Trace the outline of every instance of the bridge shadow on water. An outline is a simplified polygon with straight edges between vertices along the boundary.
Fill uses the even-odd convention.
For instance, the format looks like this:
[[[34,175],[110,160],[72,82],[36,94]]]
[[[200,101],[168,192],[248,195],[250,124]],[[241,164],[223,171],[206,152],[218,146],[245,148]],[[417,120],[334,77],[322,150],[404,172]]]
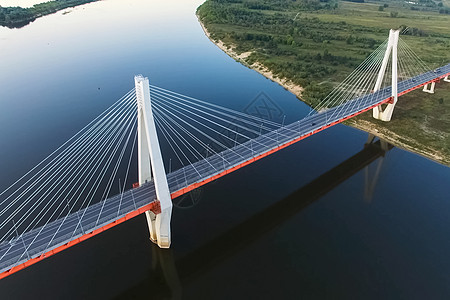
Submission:
[[[271,230],[285,222],[360,171],[365,168],[365,200],[369,203],[386,153],[394,147],[383,140],[375,140],[375,136],[370,135],[363,150],[318,177],[288,196],[225,232],[183,257],[176,259],[172,249],[164,250],[152,245],[152,267],[150,273],[146,279],[120,295],[118,299],[126,299],[139,298],[143,295],[151,295],[158,298],[181,299],[183,292],[182,285],[200,276],[239,252],[253,242],[264,236]],[[373,164],[378,159],[378,163],[374,175],[370,179],[369,165]]]

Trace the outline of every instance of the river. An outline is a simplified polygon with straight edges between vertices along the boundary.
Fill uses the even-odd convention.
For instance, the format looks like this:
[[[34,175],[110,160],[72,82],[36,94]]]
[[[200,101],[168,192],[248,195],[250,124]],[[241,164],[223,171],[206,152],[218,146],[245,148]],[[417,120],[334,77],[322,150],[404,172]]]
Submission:
[[[155,248],[149,240],[145,217],[140,216],[0,281],[0,299],[177,299],[321,299],[325,298],[342,299],[356,298],[373,299],[447,299],[450,295],[450,187],[450,169],[420,156],[395,148],[349,178],[333,169],[364,149],[367,133],[342,125],[337,125],[258,162],[205,186],[173,210],[172,249],[165,251]],[[197,21],[195,10],[203,1],[106,0],[81,6],[41,18],[20,29],[0,28],[0,190],[4,189],[134,86],[134,74],[147,75],[153,84],[184,94],[242,111],[247,110],[263,99],[278,109],[278,118],[285,115],[289,123],[307,114],[310,109],[283,88],[231,59],[207,39]],[[333,174],[337,181],[328,188],[315,187],[310,182],[325,182],[321,174]],[[373,178],[382,158],[378,179],[366,181]]]

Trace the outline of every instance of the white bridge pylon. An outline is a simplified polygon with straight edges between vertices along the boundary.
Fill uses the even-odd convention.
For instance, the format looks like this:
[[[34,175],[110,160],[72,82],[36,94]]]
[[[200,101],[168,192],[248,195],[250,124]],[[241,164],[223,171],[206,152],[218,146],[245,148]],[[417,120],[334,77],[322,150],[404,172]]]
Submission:
[[[169,189],[158,138],[152,111],[149,84],[148,78],[138,74],[135,78],[135,84],[138,107],[138,161],[139,183],[141,185],[153,179],[157,198],[160,204],[161,212],[147,211],[146,215],[150,233],[150,239],[161,248],[169,248],[171,243],[171,236],[170,225],[172,210],[172,202]]]
[[[381,67],[378,75],[376,83],[374,88],[374,92],[379,90],[383,81],[389,59],[392,52],[392,67],[391,100],[383,110],[381,104],[373,109],[373,117],[380,120],[385,121],[390,121],[393,113],[394,108],[398,100],[398,66],[397,64],[398,60],[397,56],[398,48],[399,30],[390,29],[390,31],[388,43]]]

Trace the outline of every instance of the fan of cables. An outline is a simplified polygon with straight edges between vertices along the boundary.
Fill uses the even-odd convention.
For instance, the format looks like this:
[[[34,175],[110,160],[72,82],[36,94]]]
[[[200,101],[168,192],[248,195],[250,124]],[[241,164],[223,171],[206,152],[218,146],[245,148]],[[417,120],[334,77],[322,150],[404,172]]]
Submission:
[[[27,232],[39,227],[43,228],[52,221],[64,218],[76,211],[81,220],[88,206],[123,191],[129,183],[130,179],[128,175],[134,154],[137,132],[137,104],[134,88],[99,116],[24,175],[0,193],[0,241],[10,240]]]
[[[374,89],[388,46],[388,38],[362,62],[346,79],[339,84],[312,110],[310,114],[320,113],[330,108],[340,106],[356,98],[372,93]],[[409,80],[414,77],[431,70],[415,53],[406,43],[403,39],[399,38],[397,50],[397,62],[398,82]],[[386,71],[381,82],[380,89],[386,89],[390,87],[392,83],[392,54],[390,54],[387,63]]]

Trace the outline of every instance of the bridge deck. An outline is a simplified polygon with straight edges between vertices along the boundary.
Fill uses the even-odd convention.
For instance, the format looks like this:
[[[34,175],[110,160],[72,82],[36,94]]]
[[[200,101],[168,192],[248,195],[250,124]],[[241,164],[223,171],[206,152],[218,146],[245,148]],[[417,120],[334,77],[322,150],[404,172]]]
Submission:
[[[0,279],[58,252],[152,208],[155,203],[156,194],[153,183],[148,183],[138,188],[130,190],[67,216],[63,219],[59,219],[42,227],[30,231],[12,240],[0,244]],[[360,97],[339,106],[303,119],[214,155],[173,172],[167,175],[172,198],[179,196],[290,145],[316,133],[388,101],[391,95],[391,87]],[[438,69],[398,83],[398,93],[401,95],[418,88],[430,82],[444,77],[450,74],[450,64]]]
[[[389,101],[391,96],[391,88],[389,87],[382,90],[352,100],[342,105],[327,110],[318,114],[312,115],[274,131],[268,133],[202,160],[173,172],[168,180],[174,197],[181,195],[204,184],[288,146],[309,136],[357,115],[374,107]],[[439,68],[439,72],[431,71],[398,83],[398,94],[402,95],[408,92],[421,87],[430,82],[444,77],[450,74],[450,64]]]
[[[155,192],[153,184],[148,184],[136,189],[127,191],[121,195],[117,195],[106,200],[87,207],[87,208],[71,214],[65,218],[49,223],[45,226],[34,229],[10,241],[0,244],[0,272],[10,269],[13,265],[19,265],[33,258],[37,258],[43,254],[62,246],[85,235],[91,234],[95,231],[116,220],[124,217],[128,214],[141,208],[149,205],[149,199],[155,199]]]

